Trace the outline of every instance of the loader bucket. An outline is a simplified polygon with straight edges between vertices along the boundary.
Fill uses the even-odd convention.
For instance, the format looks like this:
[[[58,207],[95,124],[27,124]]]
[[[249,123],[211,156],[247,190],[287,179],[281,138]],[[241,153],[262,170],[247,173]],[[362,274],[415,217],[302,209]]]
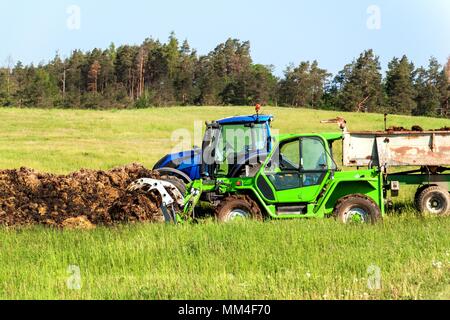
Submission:
[[[154,192],[160,196],[161,200],[161,210],[165,220],[168,223],[173,223],[177,224],[180,220],[178,214],[184,207],[184,197],[179,190],[175,185],[167,181],[154,179],[145,178],[134,181],[128,188],[128,191],[132,191],[131,192],[140,190],[147,193]]]

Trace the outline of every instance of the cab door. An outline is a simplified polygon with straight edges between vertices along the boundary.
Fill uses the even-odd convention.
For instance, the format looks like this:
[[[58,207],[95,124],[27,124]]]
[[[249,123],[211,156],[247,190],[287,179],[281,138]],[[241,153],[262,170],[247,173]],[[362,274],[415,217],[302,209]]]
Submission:
[[[330,172],[330,161],[324,139],[317,136],[309,136],[292,139],[281,143],[264,170],[263,175],[275,192],[275,198],[277,203],[286,204],[296,204],[313,202],[321,191]]]

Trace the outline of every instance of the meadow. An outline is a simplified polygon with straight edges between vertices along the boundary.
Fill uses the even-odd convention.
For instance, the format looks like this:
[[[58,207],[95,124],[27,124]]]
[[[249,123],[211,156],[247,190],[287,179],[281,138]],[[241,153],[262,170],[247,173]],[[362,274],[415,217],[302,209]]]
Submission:
[[[138,162],[150,167],[164,155],[170,152],[181,142],[177,139],[172,139],[172,134],[178,130],[193,132],[195,122],[204,128],[204,122],[236,115],[254,114],[254,107],[177,107],[139,110],[96,111],[49,109],[0,109],[0,168],[15,168],[23,166],[54,173],[67,173],[82,168],[107,169],[133,162]],[[283,133],[324,132],[339,132],[337,125],[329,124],[320,124],[321,120],[342,116],[346,119],[350,130],[384,130],[383,115],[377,114],[363,114],[305,109],[271,108],[264,108],[263,113],[275,115],[273,127]],[[425,128],[439,128],[449,125],[449,119],[418,118],[398,116],[390,116],[388,125],[410,127],[417,124]],[[192,140],[185,148],[202,142]]]
[[[450,218],[419,217],[410,203],[411,191],[403,193],[382,224],[374,226],[343,226],[332,220],[241,222],[222,226],[209,221],[196,225],[175,226],[150,224],[119,226],[109,229],[100,227],[92,231],[61,231],[39,227],[15,229],[0,228],[0,299],[450,299]],[[55,173],[66,173],[84,168],[107,169],[137,161],[149,167],[171,150],[179,143],[171,134],[182,127],[193,132],[193,123],[253,112],[251,107],[178,107],[158,109],[102,111],[0,108],[0,169],[27,167]],[[383,116],[378,114],[359,114],[303,109],[265,108],[263,112],[275,115],[274,127],[285,133],[337,131],[336,125],[320,125],[320,120],[343,116],[351,130],[380,130],[384,129]],[[389,125],[408,127],[417,124],[427,129],[448,126],[449,120],[390,116]]]

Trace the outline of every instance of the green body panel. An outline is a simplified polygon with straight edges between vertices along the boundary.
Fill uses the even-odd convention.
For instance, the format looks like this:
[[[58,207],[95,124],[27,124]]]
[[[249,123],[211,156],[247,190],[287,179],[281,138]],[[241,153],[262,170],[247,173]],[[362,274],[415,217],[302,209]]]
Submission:
[[[368,196],[378,205],[384,215],[383,176],[379,169],[344,171],[337,171],[330,169],[324,171],[321,181],[315,185],[307,186],[278,191],[267,175],[266,169],[269,165],[272,157],[277,151],[278,146],[271,153],[255,177],[233,178],[224,177],[213,180],[196,180],[189,185],[185,201],[184,216],[187,217],[191,215],[193,209],[199,201],[202,193],[214,192],[221,195],[240,194],[251,195],[258,203],[267,216],[276,219],[309,218],[315,217],[322,218],[332,214],[339,199],[352,194],[360,194]],[[335,141],[342,139],[342,133],[324,134],[282,135],[276,138],[278,145],[290,141],[296,142],[296,139],[313,138],[321,142],[326,149],[328,169],[333,167],[334,161],[331,157],[330,145]],[[306,209],[301,213],[277,215],[277,205],[297,205]],[[275,199],[267,199],[258,187],[257,182],[260,177],[264,179],[273,192]]]
[[[397,181],[401,184],[406,185],[438,185],[445,188],[450,192],[450,174],[437,174],[433,175],[421,174],[401,174],[389,174],[387,178],[388,182]]]

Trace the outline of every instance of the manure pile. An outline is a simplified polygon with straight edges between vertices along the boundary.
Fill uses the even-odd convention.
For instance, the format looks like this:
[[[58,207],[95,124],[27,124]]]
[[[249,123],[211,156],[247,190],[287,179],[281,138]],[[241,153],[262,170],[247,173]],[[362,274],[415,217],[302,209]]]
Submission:
[[[156,222],[161,220],[159,213],[160,198],[153,194],[145,194],[141,192],[127,193],[127,187],[134,181],[141,178],[159,178],[158,174],[138,164],[133,164],[107,171],[82,170],[66,175],[57,175],[42,173],[27,168],[0,171],[0,225],[7,226],[24,226],[37,224],[58,227],[91,229],[98,225],[110,226],[119,223],[142,222]]]

